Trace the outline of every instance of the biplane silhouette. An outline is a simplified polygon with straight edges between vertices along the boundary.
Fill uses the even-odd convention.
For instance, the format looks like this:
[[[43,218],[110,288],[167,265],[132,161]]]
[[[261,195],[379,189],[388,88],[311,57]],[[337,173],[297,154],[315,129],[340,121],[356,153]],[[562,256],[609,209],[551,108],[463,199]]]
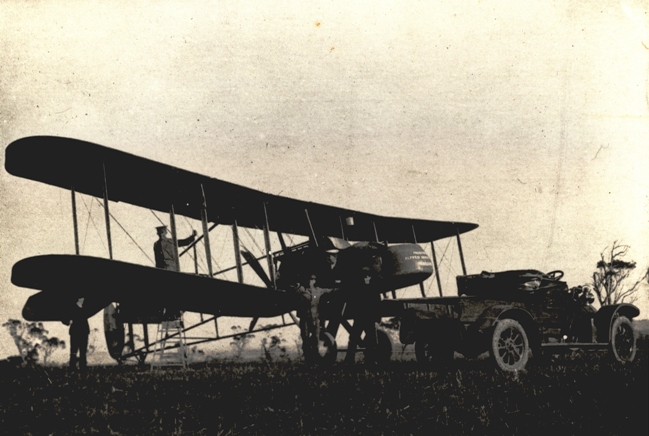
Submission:
[[[201,313],[201,321],[191,325],[182,325],[182,334],[207,323],[215,323],[215,336],[192,339],[187,345],[224,339],[235,335],[219,335],[218,317],[242,317],[252,319],[246,333],[297,324],[300,328],[305,359],[315,362],[331,362],[343,350],[351,360],[357,351],[364,351],[366,360],[375,362],[391,358],[391,343],[387,334],[377,327],[377,322],[386,314],[381,299],[396,298],[396,289],[419,285],[425,297],[423,282],[435,273],[441,291],[434,241],[447,238],[456,239],[465,275],[460,235],[476,228],[478,224],[390,217],[278,196],[181,169],[96,144],[63,137],[35,136],[16,140],[6,148],[5,167],[9,174],[66,189],[71,192],[76,254],[55,254],[34,256],[19,261],[13,267],[11,281],[17,286],[38,290],[24,305],[23,318],[34,321],[61,321],[67,319],[70,308],[78,298],[85,298],[84,308],[89,318],[104,309],[105,330],[109,354],[118,361],[136,357],[142,363],[157,345],[149,339],[147,326],[178,318],[181,312]],[[176,218],[178,214],[201,222],[202,232],[178,257],[202,244],[207,262],[207,271],[175,271],[112,259],[110,202],[121,202],[168,214],[172,240],[177,241]],[[80,255],[76,205],[77,192],[103,200],[109,258]],[[237,282],[219,278],[222,272],[213,270],[209,233],[218,226],[231,227]],[[240,245],[239,228],[263,230],[265,254],[256,257]],[[285,316],[293,322],[256,329],[258,319]],[[244,283],[243,265],[251,267],[264,285]],[[349,334],[348,349],[338,349],[335,339],[339,332]],[[143,324],[143,345],[136,347],[134,329],[135,324]],[[309,239],[295,245],[286,242],[291,235]],[[432,260],[422,247],[421,243],[431,243]],[[275,234],[280,247],[271,247],[271,232]]]

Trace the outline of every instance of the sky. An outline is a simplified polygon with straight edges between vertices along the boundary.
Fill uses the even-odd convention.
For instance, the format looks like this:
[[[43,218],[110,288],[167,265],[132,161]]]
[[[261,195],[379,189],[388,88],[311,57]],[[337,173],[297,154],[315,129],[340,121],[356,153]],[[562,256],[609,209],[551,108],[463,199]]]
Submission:
[[[602,251],[616,241],[631,246],[627,259],[649,266],[649,148],[648,75],[649,29],[647,4],[639,1],[450,1],[297,2],[155,1],[102,2],[60,1],[17,1],[0,3],[0,102],[0,146],[28,135],[57,135],[85,140],[267,192],[384,215],[478,223],[480,227],[462,238],[468,273],[514,269],[563,270],[569,286],[588,283]],[[41,254],[74,252],[70,192],[11,176],[4,170],[4,153],[0,154],[0,320],[17,318],[31,291],[10,284],[11,266],[22,258]],[[82,198],[79,207],[83,254],[107,257],[101,209],[91,198]],[[110,209],[145,251],[151,251],[158,221],[151,213],[117,204]],[[114,231],[115,258],[147,264],[151,262],[124,234]],[[16,353],[7,332],[0,330],[0,357]],[[649,317],[649,292],[644,285],[639,292],[640,318]],[[182,221],[181,233],[201,228],[199,224]],[[63,326],[49,323],[50,331],[65,336]],[[217,244],[226,254],[227,235]]]

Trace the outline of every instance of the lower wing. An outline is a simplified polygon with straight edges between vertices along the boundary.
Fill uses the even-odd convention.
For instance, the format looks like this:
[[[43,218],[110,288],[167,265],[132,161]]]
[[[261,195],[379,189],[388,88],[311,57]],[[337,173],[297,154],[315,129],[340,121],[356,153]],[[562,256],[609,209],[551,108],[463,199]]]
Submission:
[[[71,255],[44,255],[24,259],[13,265],[11,283],[18,286],[42,291],[30,297],[23,310],[23,318],[32,321],[67,321],[69,312],[79,298],[84,298],[84,305],[90,317],[112,302],[128,304],[140,307],[168,307],[180,310],[225,316],[246,317],[274,317],[293,310],[294,304],[290,294],[277,290],[191,274],[172,271],[101,258]]]

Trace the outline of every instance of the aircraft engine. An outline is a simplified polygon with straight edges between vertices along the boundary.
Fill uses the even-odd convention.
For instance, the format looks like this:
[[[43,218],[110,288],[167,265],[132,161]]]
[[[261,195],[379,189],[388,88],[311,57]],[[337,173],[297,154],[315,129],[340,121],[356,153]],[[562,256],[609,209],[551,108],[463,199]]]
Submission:
[[[384,272],[383,277],[385,285],[389,290],[415,285],[429,278],[433,273],[433,263],[419,244],[400,244],[387,247],[387,251],[383,256],[383,265]]]
[[[351,287],[367,284],[379,292],[384,292],[418,284],[432,275],[433,271],[432,261],[418,244],[399,244],[386,247],[382,244],[370,242],[359,242],[339,253],[336,267],[336,271],[343,285]]]
[[[278,280],[278,287],[290,290],[291,285],[301,285],[308,287],[310,278],[315,275],[319,281],[315,285],[326,288],[357,288],[367,285],[381,293],[418,284],[431,276],[433,272],[432,262],[420,245],[412,243],[397,244],[386,247],[384,244],[371,242],[359,242],[338,251],[335,261],[327,261],[327,253],[316,249],[309,249],[294,253],[282,259]]]

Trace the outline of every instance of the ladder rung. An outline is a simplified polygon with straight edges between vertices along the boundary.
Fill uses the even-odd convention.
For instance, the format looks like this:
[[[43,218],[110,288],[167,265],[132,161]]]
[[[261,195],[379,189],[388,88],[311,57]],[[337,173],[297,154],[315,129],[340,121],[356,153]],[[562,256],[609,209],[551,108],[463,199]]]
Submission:
[[[186,338],[184,334],[182,318],[172,321],[164,321],[159,324],[157,334],[156,346],[154,350],[154,355],[151,364],[151,368],[155,367],[170,366],[179,366],[186,367],[187,363],[186,354]]]

